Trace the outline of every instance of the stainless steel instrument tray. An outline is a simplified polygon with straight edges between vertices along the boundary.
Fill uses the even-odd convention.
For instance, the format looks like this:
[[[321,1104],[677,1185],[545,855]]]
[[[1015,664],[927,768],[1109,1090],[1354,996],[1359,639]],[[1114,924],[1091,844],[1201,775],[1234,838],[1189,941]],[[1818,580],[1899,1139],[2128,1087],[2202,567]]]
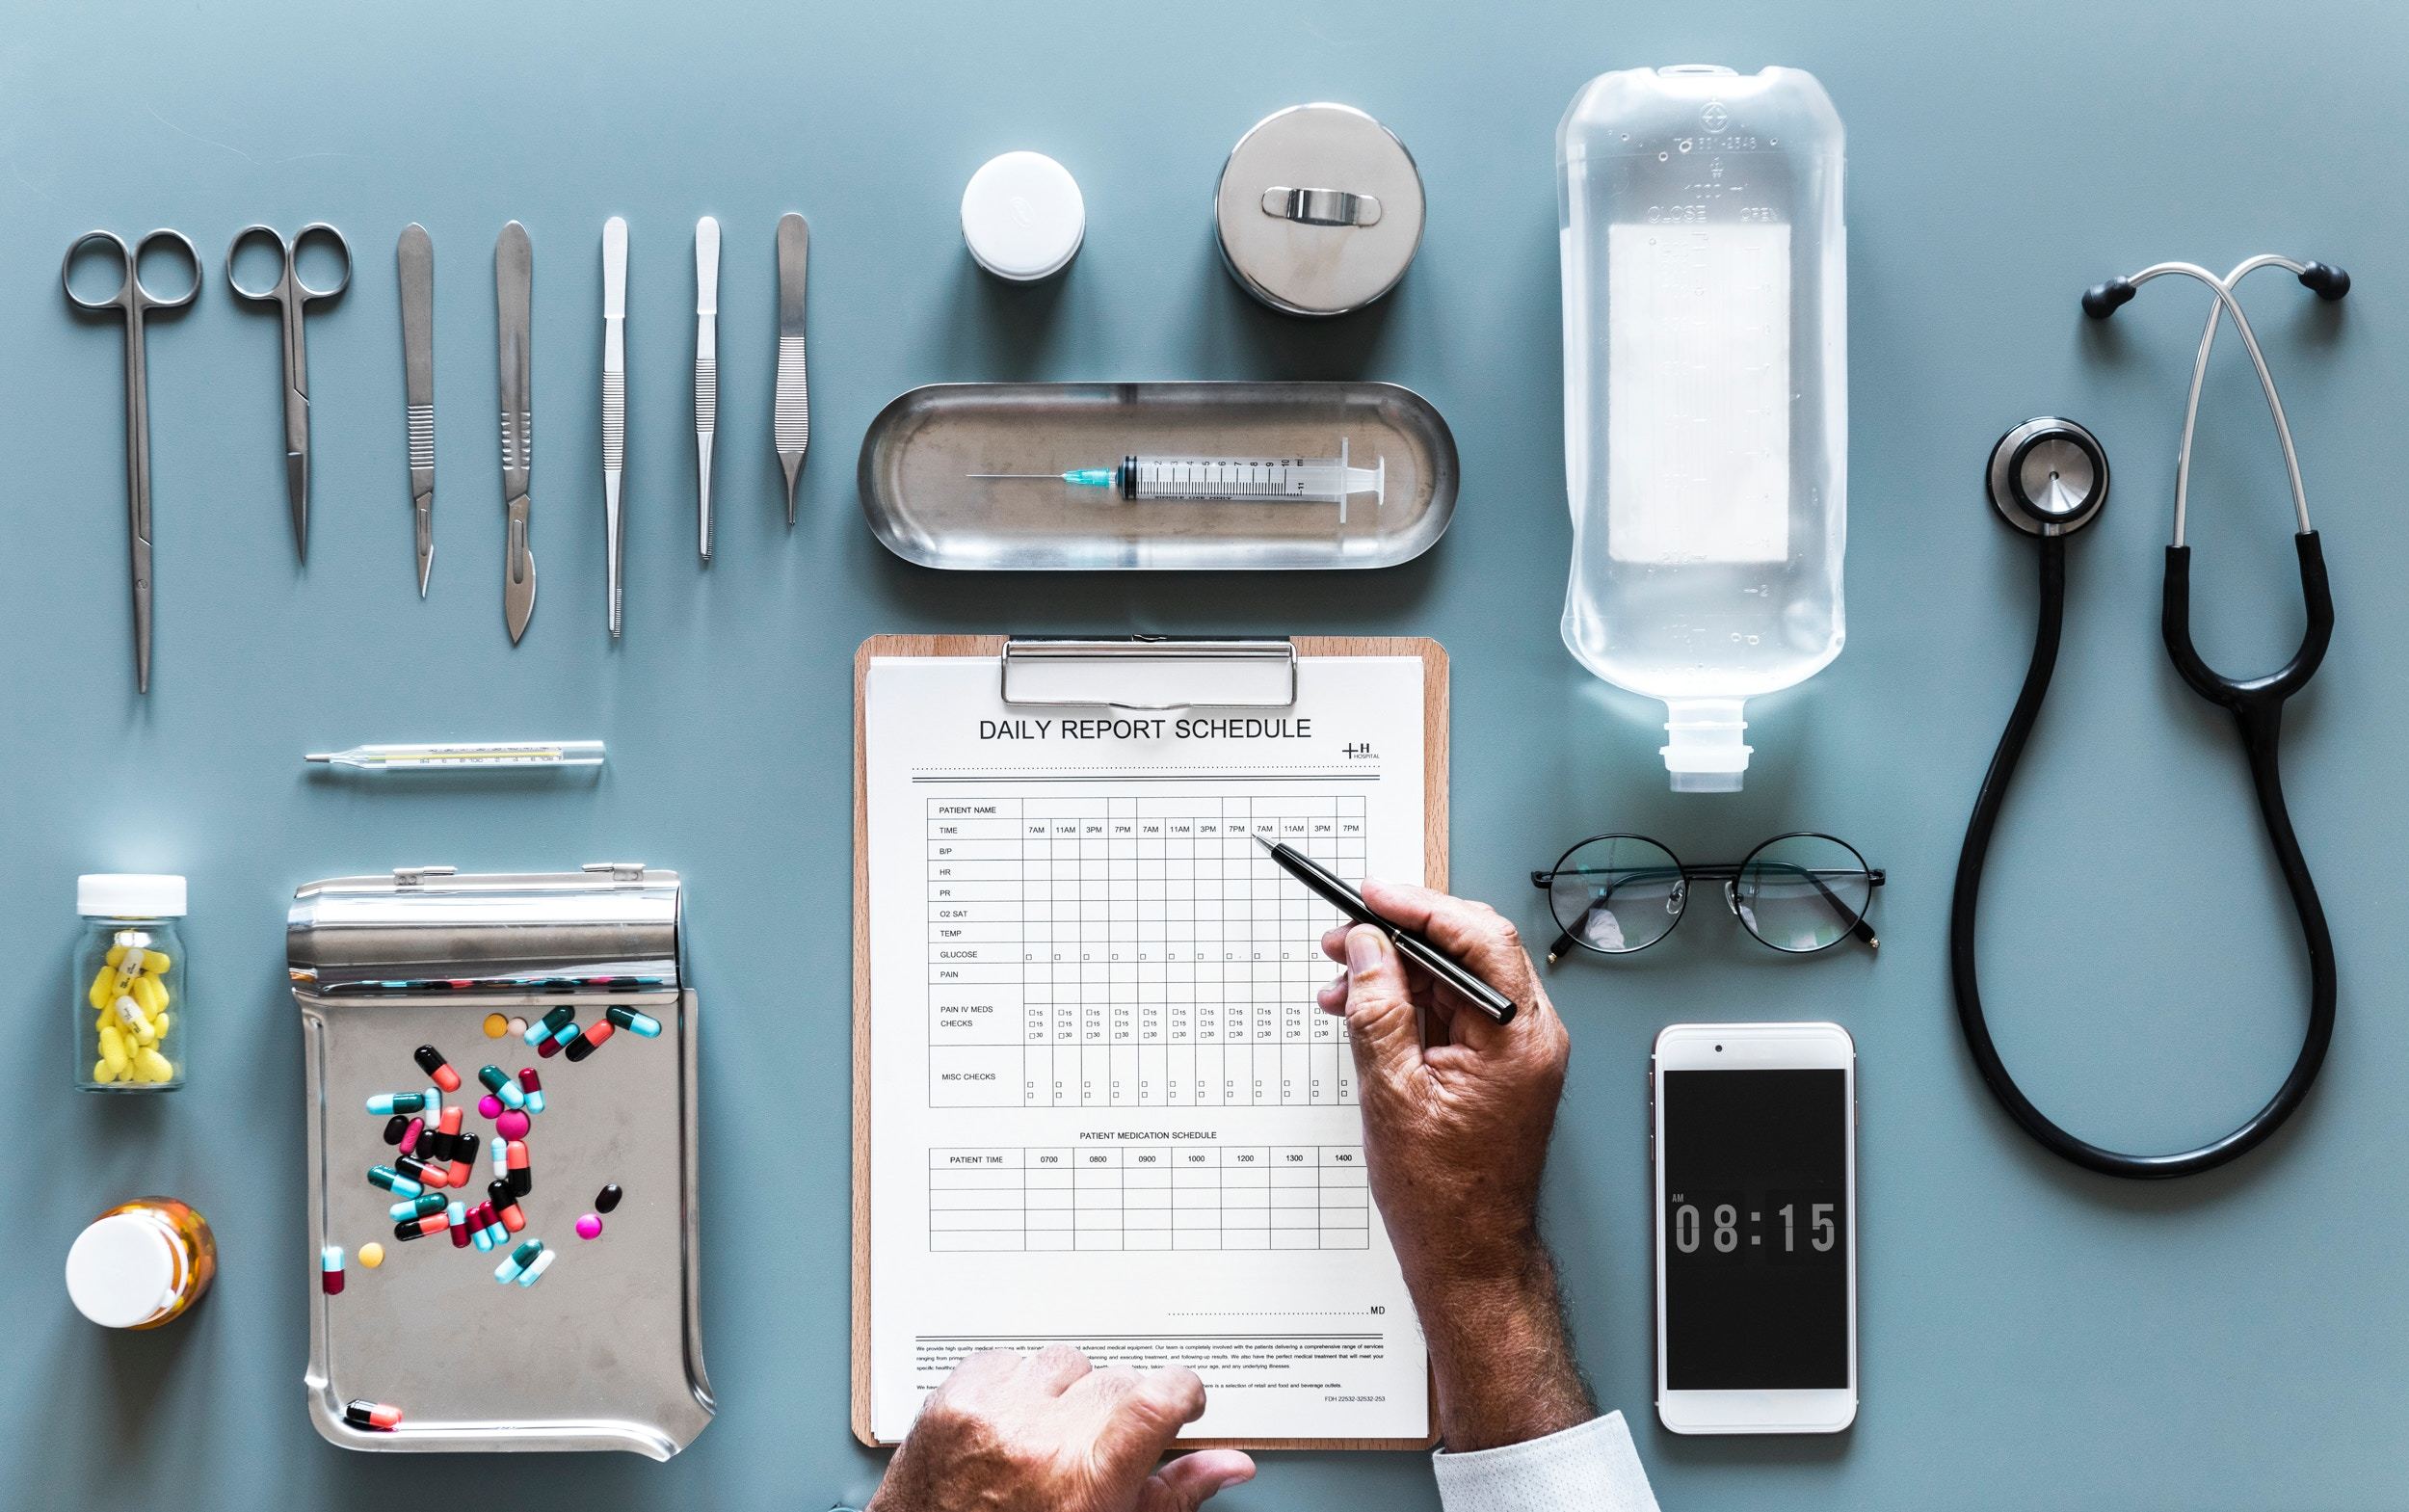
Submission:
[[[1434,407],[1408,388],[1369,382],[1124,383],[1120,384],[964,384],[922,386],[890,401],[865,434],[859,464],[860,495],[868,523],[882,544],[909,561],[933,568],[1005,570],[1317,570],[1394,566],[1426,551],[1446,529],[1457,497],[1460,465],[1452,434]],[[1129,503],[1111,492],[1029,480],[982,481],[973,472],[1046,473],[1116,463],[1128,454],[1291,457],[1331,455],[1343,438],[1359,466],[1380,458],[1389,471],[1385,503],[1375,512],[1364,497],[1352,501],[1342,528],[1337,506],[1293,503]]]
[[[298,890],[288,923],[288,962],[304,1029],[308,1162],[310,1354],[304,1377],[312,1419],[323,1437],[347,1448],[393,1451],[626,1449],[665,1461],[693,1440],[714,1414],[700,1339],[698,1000],[678,980],[679,880],[674,872],[607,865],[577,873],[459,877],[439,867],[312,883]],[[392,1163],[381,1119],[363,1112],[369,1095],[427,1085],[412,1052],[434,1044],[462,1076],[467,1127],[490,1141],[494,1127],[475,1112],[480,1066],[538,1067],[547,1101],[527,1134],[534,1179],[525,1230],[560,1256],[536,1287],[497,1286],[492,1272],[508,1251],[454,1250],[447,1233],[398,1242],[386,1209],[395,1199],[363,1180],[368,1165]],[[516,1036],[488,1039],[481,1024],[490,1012],[534,1020],[567,1001],[585,1024],[619,1003],[661,1021],[657,1040],[621,1031],[581,1062],[540,1057]],[[356,1429],[342,1416],[353,1398],[390,1403],[405,1413],[397,1431]],[[625,1193],[596,1240],[579,1240],[572,1227],[607,1182]],[[324,1296],[315,1278],[317,1249],[331,1242],[346,1249],[345,1290]],[[445,1194],[474,1207],[492,1174],[483,1147],[471,1181]],[[371,1239],[386,1249],[381,1268],[363,1268],[357,1251]]]

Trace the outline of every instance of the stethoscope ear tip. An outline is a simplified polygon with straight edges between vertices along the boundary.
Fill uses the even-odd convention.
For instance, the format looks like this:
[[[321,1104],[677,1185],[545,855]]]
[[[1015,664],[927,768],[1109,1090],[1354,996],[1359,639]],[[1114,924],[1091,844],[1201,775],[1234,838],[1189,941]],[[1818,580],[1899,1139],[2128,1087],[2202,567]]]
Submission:
[[[2336,302],[2347,295],[2351,286],[2351,276],[2340,266],[2312,260],[2304,266],[2298,277],[2300,283],[2325,302]]]
[[[2128,279],[2119,278],[2090,286],[2081,297],[2081,306],[2084,313],[2092,319],[2105,319],[2136,296],[2137,286]]]

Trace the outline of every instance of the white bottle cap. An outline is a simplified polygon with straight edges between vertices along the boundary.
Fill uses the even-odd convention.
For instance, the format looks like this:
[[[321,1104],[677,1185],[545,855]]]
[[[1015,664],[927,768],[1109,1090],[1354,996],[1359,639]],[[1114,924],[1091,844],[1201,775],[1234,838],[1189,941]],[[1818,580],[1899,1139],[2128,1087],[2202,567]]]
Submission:
[[[1032,281],[1051,277],[1069,264],[1084,240],[1085,217],[1083,197],[1073,177],[1054,159],[1033,151],[1012,151],[989,160],[972,175],[962,199],[961,216],[965,240],[973,258],[990,273],[1015,281]]]
[[[87,1227],[71,1247],[65,1265],[66,1284],[75,1308],[93,1323],[110,1328],[133,1328],[153,1319],[175,1302],[181,1263],[172,1238],[158,1221],[137,1211],[109,1214]]]
[[[183,876],[159,874],[84,874],[77,878],[77,911],[80,915],[97,917],[181,917],[187,913],[187,882]]]
[[[1667,744],[1660,749],[1675,792],[1739,792],[1753,748],[1743,743],[1743,700],[1668,700]]]

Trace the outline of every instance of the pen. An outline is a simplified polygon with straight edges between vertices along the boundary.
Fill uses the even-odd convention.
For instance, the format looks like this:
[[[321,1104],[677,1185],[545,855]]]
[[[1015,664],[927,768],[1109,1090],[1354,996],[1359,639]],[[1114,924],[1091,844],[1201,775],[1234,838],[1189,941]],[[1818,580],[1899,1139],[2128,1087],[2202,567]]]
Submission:
[[[1498,1024],[1510,1022],[1519,1006],[1419,935],[1381,916],[1346,883],[1290,846],[1255,836],[1275,863],[1358,924],[1369,925],[1383,932],[1401,954],[1465,997]]]

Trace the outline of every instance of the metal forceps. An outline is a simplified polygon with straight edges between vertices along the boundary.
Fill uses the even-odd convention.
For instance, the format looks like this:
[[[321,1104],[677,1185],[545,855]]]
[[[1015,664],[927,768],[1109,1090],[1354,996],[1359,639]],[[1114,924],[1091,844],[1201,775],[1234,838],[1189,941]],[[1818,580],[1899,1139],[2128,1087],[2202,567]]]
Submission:
[[[96,229],[80,236],[69,248],[62,264],[62,286],[66,299],[75,309],[90,314],[121,313],[124,323],[125,445],[133,624],[137,690],[146,695],[149,680],[152,622],[152,548],[149,428],[145,327],[150,312],[181,309],[197,300],[200,268],[193,242],[177,230],[160,228],[141,238],[131,247],[116,233]],[[192,285],[178,297],[160,297],[142,282],[138,262],[153,244],[164,242],[180,249],[193,273]],[[76,257],[94,244],[112,248],[121,266],[122,279],[113,295],[100,301],[84,298],[73,288],[72,274]]]
[[[306,305],[338,298],[349,285],[353,265],[347,242],[337,228],[326,223],[311,223],[288,240],[269,225],[253,224],[240,230],[229,245],[225,265],[231,291],[244,300],[278,306],[281,315],[284,430],[287,490],[298,557],[305,561],[309,491],[310,440],[310,410],[304,333]],[[267,236],[276,246],[281,258],[280,277],[267,289],[246,288],[235,276],[235,259],[243,245],[255,236]],[[314,233],[330,238],[342,256],[342,279],[331,288],[309,287],[300,277],[296,258],[300,249]]]

